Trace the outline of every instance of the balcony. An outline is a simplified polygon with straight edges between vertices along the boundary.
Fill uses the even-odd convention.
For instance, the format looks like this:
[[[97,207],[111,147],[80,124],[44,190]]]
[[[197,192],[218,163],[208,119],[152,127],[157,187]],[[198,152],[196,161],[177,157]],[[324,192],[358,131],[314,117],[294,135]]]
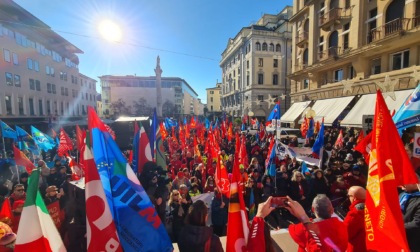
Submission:
[[[330,26],[331,26],[335,24],[339,24],[344,21],[350,18],[351,16],[351,8],[335,8],[333,9],[332,9],[328,12],[322,15],[319,20],[319,27],[323,29],[324,30],[328,30]]]
[[[308,38],[309,38],[308,32],[302,32],[297,36],[296,37],[296,46],[301,47],[299,48],[303,48],[306,43],[308,42]]]
[[[408,25],[410,20],[409,18],[400,18],[389,22],[382,26],[375,28],[370,31],[368,35],[367,42],[369,43],[381,40],[395,34],[399,34],[404,31],[408,29]]]
[[[420,16],[415,16],[417,17],[412,18],[412,28],[415,28],[420,26]]]
[[[307,67],[307,64],[305,63],[299,63],[301,64],[296,64],[295,67],[295,72],[297,72],[303,70]]]
[[[321,52],[319,52],[318,56],[318,60],[325,60],[331,58],[337,59],[340,54],[342,53],[341,51],[341,47],[333,46]]]

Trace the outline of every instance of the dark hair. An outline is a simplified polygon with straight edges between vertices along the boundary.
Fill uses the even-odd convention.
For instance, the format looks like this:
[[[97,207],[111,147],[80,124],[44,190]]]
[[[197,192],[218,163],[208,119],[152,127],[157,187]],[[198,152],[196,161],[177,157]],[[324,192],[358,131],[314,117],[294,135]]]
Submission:
[[[185,221],[186,224],[189,224],[195,226],[205,226],[206,224],[206,220],[207,214],[208,212],[207,207],[203,201],[201,200],[197,200],[197,201],[193,203],[190,207],[187,215]]]

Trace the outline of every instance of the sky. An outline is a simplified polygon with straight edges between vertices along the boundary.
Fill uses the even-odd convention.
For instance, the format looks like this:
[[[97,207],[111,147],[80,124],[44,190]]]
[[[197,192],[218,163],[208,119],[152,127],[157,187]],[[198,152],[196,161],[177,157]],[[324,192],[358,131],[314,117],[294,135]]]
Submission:
[[[234,38],[241,28],[255,23],[265,14],[277,14],[287,5],[292,5],[293,0],[112,0],[14,0],[18,4],[49,26],[57,33],[83,51],[79,56],[79,72],[97,80],[97,89],[100,93],[98,76],[107,75],[122,75],[155,76],[156,57],[160,55],[160,64],[163,71],[162,77],[181,77],[195,90],[202,102],[206,104],[206,88],[215,87],[216,83],[223,78],[219,64],[222,52],[226,47],[229,38]],[[119,43],[107,41],[99,32],[99,23],[104,20],[111,20],[122,29],[122,37]]]

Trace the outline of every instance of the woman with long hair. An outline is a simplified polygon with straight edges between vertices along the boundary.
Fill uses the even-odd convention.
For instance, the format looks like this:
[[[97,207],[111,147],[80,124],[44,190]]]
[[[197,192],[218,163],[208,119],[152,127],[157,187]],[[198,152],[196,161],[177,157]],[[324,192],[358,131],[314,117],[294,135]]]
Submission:
[[[298,201],[305,209],[305,210],[309,210],[309,204],[308,197],[310,196],[310,192],[308,184],[305,178],[302,173],[296,170],[293,173],[291,180],[289,196],[294,200]]]
[[[211,252],[223,252],[223,248],[219,238],[213,233],[213,229],[211,227],[207,227],[206,224],[208,216],[208,211],[207,207],[203,201],[198,200],[192,204],[189,209],[185,221],[185,225],[180,234],[178,241],[178,245],[180,252]]]

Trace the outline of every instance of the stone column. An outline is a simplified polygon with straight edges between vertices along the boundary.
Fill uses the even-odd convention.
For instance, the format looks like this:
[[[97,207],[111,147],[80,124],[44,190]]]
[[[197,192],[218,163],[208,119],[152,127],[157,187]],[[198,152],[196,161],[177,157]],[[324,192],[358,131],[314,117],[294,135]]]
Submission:
[[[155,71],[156,77],[156,83],[157,105],[156,112],[158,117],[162,117],[162,101],[161,82],[161,75],[163,71],[162,70],[160,67],[160,58],[158,55],[157,59],[157,63]]]

